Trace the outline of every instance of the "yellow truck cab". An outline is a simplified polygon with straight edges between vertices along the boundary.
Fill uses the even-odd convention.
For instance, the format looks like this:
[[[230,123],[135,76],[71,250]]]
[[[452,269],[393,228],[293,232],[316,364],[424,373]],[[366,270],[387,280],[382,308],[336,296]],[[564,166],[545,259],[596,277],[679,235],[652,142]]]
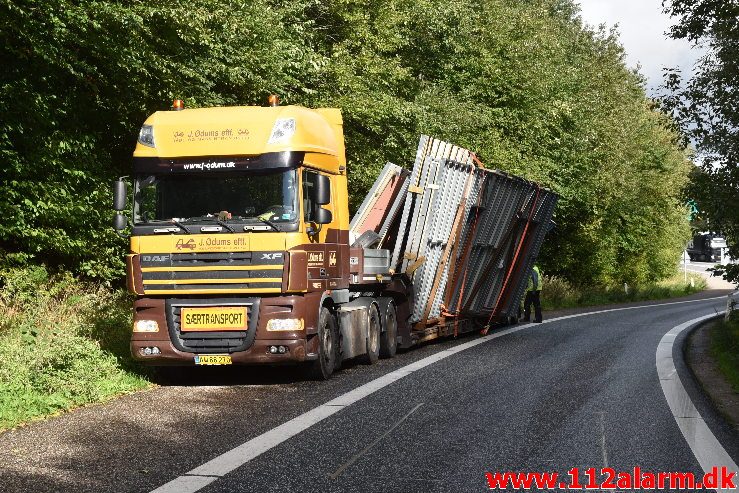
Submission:
[[[338,353],[336,319],[322,320],[322,308],[349,302],[349,227],[346,164],[341,115],[339,109],[310,109],[298,106],[186,108],[177,100],[172,111],[156,111],[142,126],[133,157],[133,205],[129,256],[126,260],[128,289],[136,295],[131,352],[136,359],[154,365],[275,363],[313,361],[319,375],[332,372]],[[119,181],[116,185],[116,209],[124,209],[126,185]],[[116,229],[125,228],[125,217],[118,213]]]

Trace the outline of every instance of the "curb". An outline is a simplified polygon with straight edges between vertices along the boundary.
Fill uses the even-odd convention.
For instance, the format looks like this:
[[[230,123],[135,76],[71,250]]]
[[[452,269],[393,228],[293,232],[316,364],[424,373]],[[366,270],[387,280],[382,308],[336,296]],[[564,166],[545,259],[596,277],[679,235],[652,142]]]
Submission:
[[[739,458],[739,431],[733,427],[717,408],[712,399],[703,388],[701,382],[695,374],[687,361],[686,353],[689,339],[696,330],[723,317],[723,313],[698,323],[677,335],[673,349],[673,361],[678,374],[688,395],[713,434],[717,437],[728,454],[733,458]]]

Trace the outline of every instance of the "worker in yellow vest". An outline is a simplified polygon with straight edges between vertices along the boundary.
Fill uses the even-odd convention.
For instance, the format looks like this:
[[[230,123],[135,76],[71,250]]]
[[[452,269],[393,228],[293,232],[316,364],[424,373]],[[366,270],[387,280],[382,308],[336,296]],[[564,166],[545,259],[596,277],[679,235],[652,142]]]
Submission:
[[[528,284],[524,302],[524,313],[523,322],[530,322],[530,311],[531,305],[533,302],[535,313],[535,318],[534,322],[541,323],[543,319],[542,315],[540,295],[543,283],[541,273],[538,266],[534,265]]]

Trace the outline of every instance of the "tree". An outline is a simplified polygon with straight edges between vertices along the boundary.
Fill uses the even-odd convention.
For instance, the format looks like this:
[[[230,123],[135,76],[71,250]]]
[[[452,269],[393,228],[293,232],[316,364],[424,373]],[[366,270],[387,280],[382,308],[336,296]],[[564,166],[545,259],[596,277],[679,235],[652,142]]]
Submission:
[[[732,257],[739,258],[739,103],[739,4],[738,0],[666,0],[663,4],[666,12],[678,19],[670,32],[671,38],[686,39],[705,48],[706,54],[697,62],[694,74],[686,82],[678,70],[671,70],[666,74],[665,85],[670,92],[664,99],[666,107],[672,111],[688,139],[695,143],[698,163],[702,171],[696,174],[689,191],[697,201],[702,213],[708,218],[711,230],[720,231],[727,237]],[[739,264],[727,268],[726,278],[739,283]]]
[[[120,276],[125,243],[110,230],[110,182],[114,177],[130,174],[130,158],[138,129],[148,114],[166,108],[174,97],[185,99],[187,107],[262,103],[269,93],[279,93],[285,103],[342,108],[352,204],[357,206],[386,160],[410,167],[420,133],[426,133],[473,149],[487,165],[540,182],[560,194],[556,232],[548,239],[543,268],[581,284],[641,283],[663,278],[675,271],[675,261],[688,237],[682,194],[689,166],[669,122],[644,95],[643,78],[626,67],[616,33],[584,27],[573,0],[369,0],[186,0],[117,1],[111,0],[0,0],[0,53],[5,64],[0,74],[0,155],[4,160],[0,170],[0,255],[57,265],[88,277],[114,279]]]
[[[189,106],[257,104],[273,91],[292,98],[304,86],[316,62],[302,35],[310,21],[304,19],[285,25],[282,20],[286,14],[265,0],[247,2],[192,0],[133,2],[82,0],[41,0],[30,2],[0,0],[0,54],[4,64],[0,76],[0,187],[0,259],[30,260],[60,266],[90,278],[113,279],[121,277],[125,243],[111,231],[110,183],[114,177],[130,174],[131,155],[141,123],[154,111],[166,109],[173,98],[184,98]]]

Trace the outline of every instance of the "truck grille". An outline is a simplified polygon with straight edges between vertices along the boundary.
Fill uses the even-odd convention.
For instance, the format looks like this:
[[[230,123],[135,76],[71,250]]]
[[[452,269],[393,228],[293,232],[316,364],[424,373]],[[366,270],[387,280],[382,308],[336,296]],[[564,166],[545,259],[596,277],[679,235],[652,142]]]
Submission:
[[[166,299],[166,314],[169,333],[174,346],[179,350],[185,352],[205,354],[210,353],[229,353],[246,350],[252,345],[255,337],[259,311],[260,298],[225,298],[221,299]],[[181,311],[183,307],[205,307],[207,306],[243,306],[247,307],[248,321],[246,331],[181,332]]]
[[[145,294],[168,294],[186,291],[190,293],[214,293],[279,292],[282,285],[284,262],[284,252],[218,252],[208,253],[142,254],[140,257]]]

